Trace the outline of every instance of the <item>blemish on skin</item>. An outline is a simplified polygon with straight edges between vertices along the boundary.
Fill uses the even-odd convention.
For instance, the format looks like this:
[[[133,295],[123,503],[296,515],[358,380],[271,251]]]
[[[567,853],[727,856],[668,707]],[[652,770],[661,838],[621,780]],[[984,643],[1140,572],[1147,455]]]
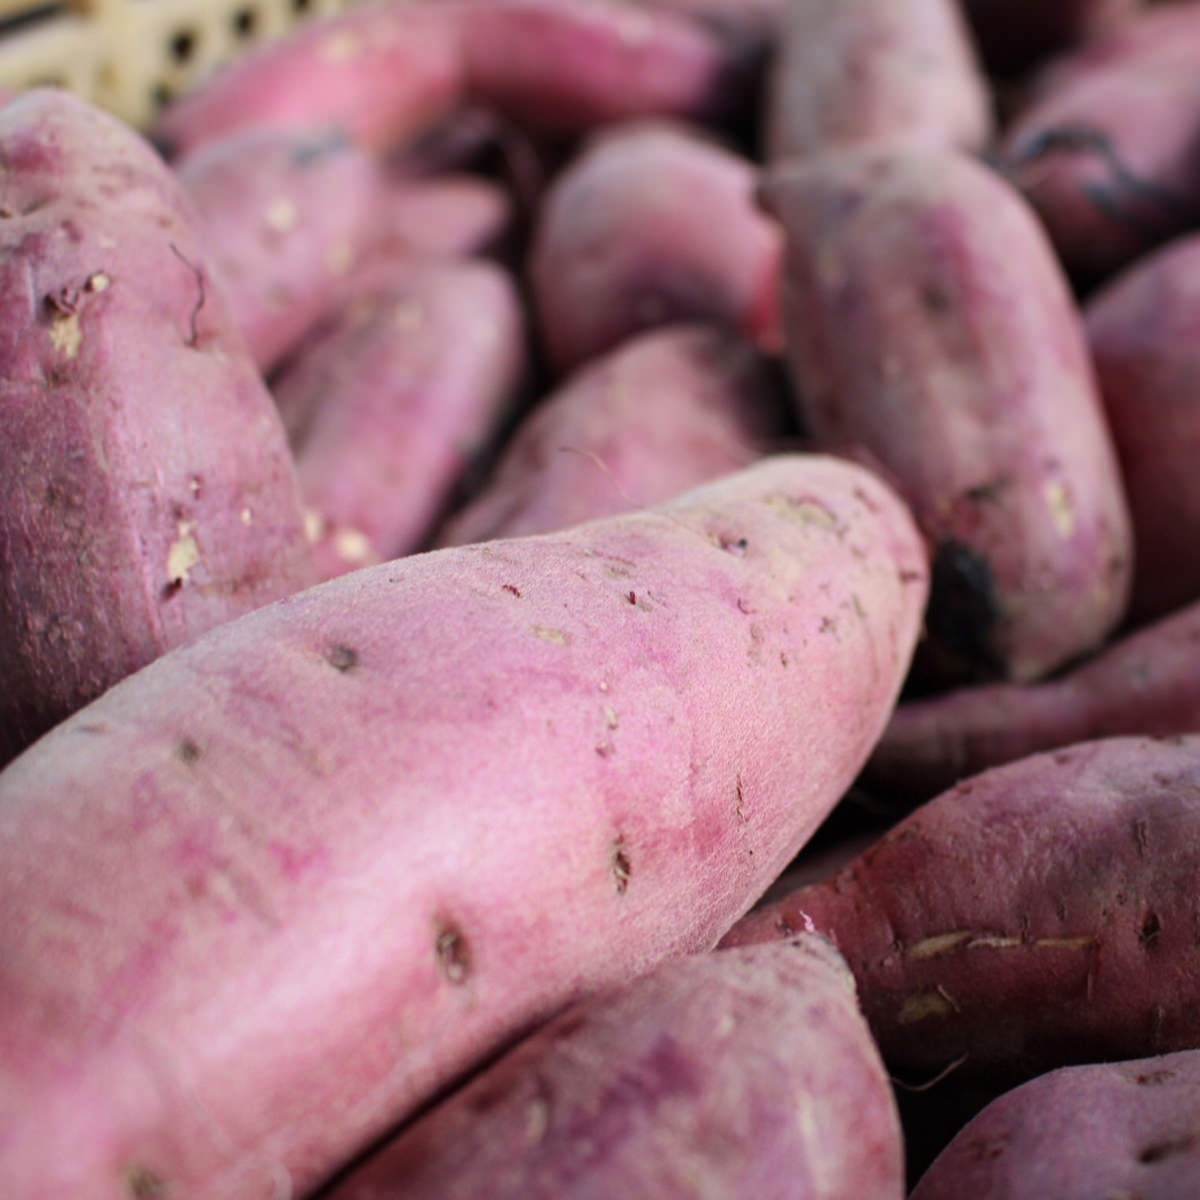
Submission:
[[[1038,939],[1032,943],[1037,948],[1074,949],[1084,949],[1096,943],[1096,937],[1090,935],[1070,938],[1046,938]]]
[[[767,498],[765,503],[782,516],[806,526],[810,526],[825,532],[834,532],[840,527],[837,516],[820,501],[811,497],[796,497],[780,494]]]
[[[176,748],[176,755],[185,764],[192,765],[200,758],[201,752],[195,741],[185,737],[178,744]]]
[[[745,823],[748,819],[744,806],[745,797],[742,779],[740,773],[736,776],[735,783],[736,805],[735,811],[738,817],[741,822]]]
[[[948,1015],[954,1011],[954,1006],[941,990],[932,990],[915,993],[906,999],[897,1016],[897,1022],[902,1025],[917,1023],[927,1018]]]
[[[514,596],[519,598],[521,594],[520,590],[515,586],[510,584],[502,585],[504,590]]]
[[[165,1200],[168,1194],[167,1187],[161,1176],[149,1168],[141,1165],[134,1165],[125,1171],[125,1185],[126,1191],[131,1200]]]
[[[1141,1086],[1157,1086],[1171,1081],[1175,1076],[1175,1072],[1167,1069],[1161,1069],[1140,1073],[1135,1078],[1135,1083]]]
[[[186,581],[189,573],[199,560],[200,556],[194,533],[197,524],[193,521],[179,521],[177,528],[177,540],[169,547],[167,559],[167,577],[170,584],[180,586]]]
[[[1162,924],[1156,913],[1150,912],[1145,916],[1138,934],[1140,943],[1144,946],[1151,946],[1157,941],[1162,931]]]
[[[564,646],[568,644],[568,639],[565,633],[561,631],[541,626],[531,626],[530,631],[534,636],[557,645]]]
[[[306,509],[303,516],[305,536],[310,543],[317,543],[324,535],[326,524],[325,519],[316,510]]]
[[[54,349],[68,359],[73,359],[77,356],[82,340],[82,334],[78,313],[57,313],[49,325],[49,336]]]
[[[248,507],[244,507],[240,513],[240,518],[242,523],[248,527],[252,523],[253,517],[252,510]]]
[[[361,43],[358,37],[348,31],[343,30],[326,39],[322,46],[320,52],[322,57],[331,62],[345,62],[357,56],[361,49]]]
[[[1133,822],[1133,836],[1139,857],[1146,858],[1148,854],[1148,833],[1147,822],[1143,819],[1138,819]]]
[[[452,924],[440,923],[435,940],[435,954],[442,973],[450,984],[458,986],[464,983],[470,974],[471,966],[469,948],[465,938],[459,929]]]
[[[1196,1139],[1193,1134],[1185,1134],[1177,1138],[1167,1139],[1146,1146],[1138,1155],[1138,1162],[1147,1165],[1156,1163],[1175,1155],[1188,1152],[1195,1145]]]
[[[971,931],[961,930],[924,938],[913,945],[906,951],[906,957],[911,960],[925,960],[949,953],[968,942],[972,942],[973,936]]]
[[[716,1036],[720,1038],[725,1038],[735,1031],[737,1025],[737,1021],[733,1014],[727,1011],[722,1014],[717,1023],[715,1031]]]
[[[354,564],[364,563],[371,559],[373,554],[369,538],[361,531],[348,526],[337,530],[334,535],[333,544],[336,553],[343,561]]]
[[[95,272],[86,279],[85,284],[85,290],[91,293],[98,293],[107,290],[111,283],[111,278],[106,272]]]
[[[988,936],[973,937],[967,945],[967,949],[1004,949],[1020,947],[1023,943],[1019,938],[1008,936]]]
[[[631,875],[631,863],[622,837],[618,837],[612,847],[610,859],[610,867],[617,894],[622,896],[626,893]]]
[[[732,554],[739,557],[744,556],[748,549],[748,540],[744,537],[740,537],[733,539],[722,537],[718,539],[718,544],[721,549]]]
[[[614,709],[608,706],[604,706],[603,712],[607,728],[614,731],[618,726],[618,716]]]
[[[549,1125],[549,1105],[545,1099],[538,1097],[531,1101],[527,1109],[526,1118],[525,1138],[528,1145],[533,1146],[541,1142],[544,1137]]]
[[[1076,529],[1076,510],[1067,484],[1060,480],[1050,480],[1044,485],[1043,494],[1048,507],[1057,532],[1062,538],[1069,538]]]
[[[288,233],[297,226],[299,219],[299,212],[294,202],[289,197],[279,197],[269,204],[263,213],[263,218],[267,226],[272,230],[281,234]]]
[[[347,673],[359,665],[359,654],[352,648],[342,644],[338,644],[329,648],[326,652],[325,656],[330,665],[340,672]]]
[[[632,605],[636,606],[637,602],[637,598],[635,592],[631,590],[627,595],[628,602]]]

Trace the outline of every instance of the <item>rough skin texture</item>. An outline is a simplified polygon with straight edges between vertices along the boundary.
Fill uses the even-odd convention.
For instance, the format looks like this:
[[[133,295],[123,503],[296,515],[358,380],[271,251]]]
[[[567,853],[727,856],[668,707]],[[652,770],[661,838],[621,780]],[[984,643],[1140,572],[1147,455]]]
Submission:
[[[1090,660],[1056,679],[1029,685],[998,684],[959,689],[937,696],[904,704],[898,708],[866,768],[868,786],[879,785],[902,794],[909,801],[923,800],[982,770],[1039,752],[1090,739],[1121,735],[1164,735],[1200,731],[1200,604],[1195,604],[1115,641]]]
[[[624,127],[595,141],[564,171],[547,194],[535,228],[529,266],[533,301],[544,345],[553,366],[562,373],[614,347],[636,332],[675,321],[704,320],[722,323],[768,345],[778,345],[778,293],[782,240],[778,226],[755,205],[756,171],[753,164],[679,126],[656,122]]]
[[[335,321],[308,342],[273,386],[277,403],[298,434],[297,467],[319,573],[323,579],[414,551],[428,534],[449,493],[512,400],[526,367],[524,313],[514,284],[501,268],[485,263],[436,263],[395,267],[373,273]]]
[[[199,1200],[264,1200],[305,1190],[481,1060],[570,1001],[629,980],[667,958],[710,948],[791,858],[856,774],[885,722],[909,660],[926,594],[927,569],[916,528],[895,495],[868,472],[831,458],[772,458],[655,510],[593,522],[569,533],[440,551],[348,574],[228,624],[141,672],[54,730],[0,774],[0,1170],[6,1200],[141,1200],[148,1192]]]
[[[1085,743],[983,772],[917,810],[828,883],[804,888],[743,920],[724,941],[743,945],[814,928],[832,938],[854,970],[863,1007],[889,1066],[914,1078],[931,1075],[953,1064],[960,1075],[1019,1080],[1062,1065],[1190,1048],[1200,1039],[1200,1008],[1194,984],[1200,962],[1195,913],[1196,880],[1200,874],[1200,735],[1169,739],[1117,738]]]
[[[1031,1081],[996,1100],[964,1128],[920,1180],[910,1200],[1031,1200],[1035,1197],[1052,1197],[1056,1200],[1189,1200],[1200,1192],[1200,1051],[1187,1051],[1130,1061],[1064,1068]]]
[[[477,499],[442,530],[437,543],[451,545],[560,530],[581,522],[664,501],[688,489],[753,462],[784,428],[782,399],[762,358],[738,336],[709,326],[674,326],[640,335],[583,368],[538,407],[513,436],[493,476]]]
[[[901,1132],[889,1081],[855,1001],[853,978],[827,942],[810,934],[792,940],[692,957],[660,967],[626,987],[563,1013],[401,1135],[333,1190],[329,1200],[605,1200],[725,1200],[737,1196],[763,1200],[901,1200],[905,1193]]]
[[[1109,426],[1119,455],[1137,548],[1131,610],[1137,620],[1158,616],[1200,598],[1200,557],[1195,552],[1200,526],[1200,481],[1196,467],[1200,450],[1200,236],[1179,239],[1137,262],[1091,298],[1085,310],[1086,327]]]
[[[122,125],[64,92],[39,89],[0,109],[0,360],[2,366],[0,468],[6,490],[0,524],[0,762],[136,668],[222,622],[304,586],[312,578],[296,479],[278,417],[233,324],[227,303],[207,265],[196,219],[171,175],[147,144]]]
[[[810,155],[832,148],[874,141],[907,142],[973,151],[984,147],[991,133],[990,99],[956,0],[793,0],[783,19],[780,51],[770,77],[766,135],[767,159],[777,162]]]
[[[1099,644],[1125,612],[1132,566],[1130,524],[1114,450],[1104,420],[1079,314],[1044,235],[1019,195],[986,168],[957,154],[912,148],[879,147],[833,153],[771,173],[765,193],[788,236],[783,301],[789,364],[807,425],[820,445],[863,444],[906,497],[933,548],[933,586],[922,665],[939,680],[1035,679]]]

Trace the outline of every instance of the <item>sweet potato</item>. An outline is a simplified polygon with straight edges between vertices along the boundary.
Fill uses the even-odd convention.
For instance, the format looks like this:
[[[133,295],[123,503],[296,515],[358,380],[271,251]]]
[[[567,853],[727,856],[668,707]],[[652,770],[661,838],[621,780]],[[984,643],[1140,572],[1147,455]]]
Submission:
[[[0,533],[0,761],[5,761],[45,730],[132,671],[210,628],[304,585],[311,579],[296,479],[278,417],[234,326],[227,301],[209,269],[194,215],[175,181],[151,148],[131,130],[63,91],[31,90],[0,110],[0,212],[0,353],[4,382],[0,472],[6,482]]]
[[[866,772],[869,782],[882,785],[912,800],[922,800],[982,770],[1039,752],[1094,738],[1132,734],[1155,735],[1200,732],[1200,604],[1194,604],[1112,643],[1091,659],[1056,679],[1027,685],[999,684],[957,689],[948,693],[900,705],[872,756]]]
[[[1194,986],[1200,955],[1195,933],[1195,883],[1200,866],[1200,735],[1169,739],[1111,738],[1030,757],[975,776],[917,810],[826,884],[807,887],[751,915],[729,932],[725,944],[746,944],[812,929],[829,935],[851,964],[866,1015],[890,1066],[912,1074],[932,1073],[955,1063],[962,1074],[1016,1080],[1067,1064],[1190,1048],[1200,1042],[1200,1013]]]
[[[1200,1051],[1185,1051],[1135,1060],[1064,1068],[1030,1081],[993,1102],[961,1131],[920,1180],[910,1200],[1014,1200],[1048,1196],[1060,1200],[1087,1200],[1143,1197],[1147,1200],[1189,1200],[1200,1193]]]
[[[1099,50],[1082,66],[1057,66],[1036,100],[1018,115],[1004,136],[995,160],[1036,209],[1065,265],[1083,286],[1091,286],[1160,243],[1200,223],[1200,11],[1190,4],[1191,31],[1171,26],[1167,45],[1154,38],[1134,39],[1107,57]]]
[[[0,1168],[6,1200],[177,1195],[200,1200],[300,1194],[487,1055],[569,1002],[627,981],[669,957],[710,948],[780,870],[847,786],[885,723],[917,633],[928,570],[911,516],[871,473],[831,458],[792,456],[769,460],[654,510],[593,522],[569,533],[445,550],[351,573],[237,620],[150,666],[59,726],[0,774]]]
[[[1132,517],[1137,554],[1131,602],[1132,615],[1143,621],[1200,598],[1200,562],[1195,551],[1200,528],[1200,480],[1196,469],[1200,441],[1200,235],[1177,240],[1133,265],[1092,298],[1085,310],[1086,328],[1109,424],[1118,453]]]
[[[676,326],[643,334],[583,368],[531,414],[514,435],[485,490],[439,534],[438,544],[450,545],[559,530],[589,520],[656,503],[753,462],[783,428],[783,404],[763,360],[742,338],[708,326]]]
[[[815,154],[823,150],[868,142],[908,142],[973,150],[983,147],[992,132],[989,98],[957,0],[795,0],[788,7],[783,21],[780,52],[770,78],[766,138],[768,158],[776,161]]]
[[[336,320],[309,341],[272,386],[280,409],[291,421],[305,423],[296,453],[298,473],[321,579],[416,549],[441,509],[450,490],[514,394],[525,368],[526,333],[520,300],[508,276],[499,268],[485,263],[446,263],[399,267],[375,273]]]
[[[511,233],[515,215],[511,197],[502,185],[470,174],[447,175],[426,179],[398,179],[385,184],[376,212],[374,225],[360,258],[367,264],[381,257],[398,259],[457,258],[499,251]]]
[[[775,222],[757,209],[753,196],[758,174],[750,162],[679,127],[658,121],[629,126],[596,139],[558,179],[547,195],[535,230],[529,265],[534,305],[547,354],[556,370],[565,371],[613,347],[640,330],[677,321],[709,320],[739,329],[767,346],[778,343],[778,275],[783,242]]]
[[[854,983],[841,957],[820,937],[802,935],[789,941],[695,956],[665,965],[624,988],[569,1010],[517,1047],[357,1169],[331,1193],[330,1200],[476,1200],[561,1200],[608,1197],[630,1200],[690,1200],[698,1196],[753,1197],[757,1200],[900,1200],[905,1195],[900,1128],[888,1079],[855,1000]]]
[[[1036,678],[1099,644],[1125,612],[1131,571],[1130,524],[1114,450],[1104,422],[1079,314],[1044,235],[1021,197],[989,170],[957,154],[914,148],[876,146],[832,153],[773,172],[766,185],[767,200],[787,234],[784,296],[789,365],[813,436],[823,445],[861,443],[892,475],[934,548],[934,571],[925,655],[926,672],[941,679]]]

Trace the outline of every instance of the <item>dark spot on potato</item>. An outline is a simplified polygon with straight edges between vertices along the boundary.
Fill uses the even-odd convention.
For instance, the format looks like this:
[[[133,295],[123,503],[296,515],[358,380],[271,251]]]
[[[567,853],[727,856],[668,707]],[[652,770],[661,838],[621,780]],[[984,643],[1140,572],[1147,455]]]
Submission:
[[[201,752],[197,744],[192,739],[184,737],[179,743],[176,749],[176,753],[179,759],[184,763],[189,765],[193,764],[200,758]]]
[[[911,569],[900,569],[898,573],[898,577],[901,583],[905,585],[922,582],[925,577],[923,572]]]
[[[719,539],[719,544],[721,549],[738,556],[743,556],[748,549],[748,540],[744,537],[739,537],[734,539],[723,536]]]
[[[337,644],[328,649],[326,653],[326,660],[337,670],[342,673],[347,673],[359,665],[359,654],[353,649],[343,644]]]
[[[1148,841],[1147,822],[1143,819],[1138,819],[1133,822],[1133,835],[1135,844],[1139,857],[1145,858],[1148,853]]]
[[[612,847],[610,863],[611,873],[615,883],[617,894],[622,896],[626,893],[631,875],[631,863],[622,837],[618,837]]]
[[[101,735],[106,734],[109,730],[109,726],[103,723],[94,722],[90,723],[82,723],[74,726],[74,731],[89,735]]]
[[[636,594],[632,589],[627,595],[628,602],[632,605],[636,605],[637,601]]]
[[[776,919],[775,924],[777,931],[784,937],[790,937],[798,932],[785,915],[780,914]]]
[[[974,675],[993,677],[1003,674],[1003,663],[992,642],[1002,611],[991,567],[986,557],[963,543],[947,538],[939,544],[933,560],[927,627],[930,637],[963,663]]]
[[[161,1177],[151,1169],[141,1165],[134,1165],[126,1171],[125,1182],[127,1194],[134,1200],[163,1200],[168,1194],[167,1186]]]
[[[1158,1069],[1139,1073],[1135,1078],[1135,1083],[1140,1086],[1157,1086],[1167,1083],[1175,1078],[1175,1072],[1168,1069]]]
[[[1155,944],[1161,933],[1162,927],[1159,917],[1153,912],[1148,912],[1144,918],[1139,931],[1139,940],[1143,946],[1148,947]]]
[[[965,498],[973,503],[995,503],[999,501],[1004,490],[1010,486],[1012,481],[1006,477],[1001,477],[967,489],[963,494]]]
[[[585,1027],[587,1020],[586,1009],[578,1009],[565,1015],[554,1024],[553,1035],[556,1040],[560,1040],[572,1037]]]
[[[506,584],[502,586],[504,590],[519,598],[521,594],[520,590],[515,586],[510,584]]]
[[[442,973],[448,982],[457,986],[463,984],[467,979],[471,970],[471,959],[468,943],[458,926],[440,921],[435,941],[435,954]]]
[[[952,304],[952,299],[944,287],[939,282],[929,282],[922,287],[920,295],[921,303],[927,311],[939,315],[950,311]]]
[[[1138,1153],[1138,1161],[1143,1164],[1153,1164],[1178,1154],[1187,1152],[1195,1145],[1196,1139],[1195,1135],[1187,1134],[1174,1138],[1170,1138],[1149,1144]]]
[[[163,600],[169,600],[175,597],[182,590],[183,581],[180,577],[169,581],[162,587],[161,594]]]

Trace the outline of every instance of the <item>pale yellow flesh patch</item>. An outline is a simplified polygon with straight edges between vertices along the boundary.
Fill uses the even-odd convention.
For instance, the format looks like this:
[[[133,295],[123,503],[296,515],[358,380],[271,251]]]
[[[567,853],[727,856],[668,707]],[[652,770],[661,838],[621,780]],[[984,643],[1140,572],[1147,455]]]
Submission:
[[[50,323],[49,334],[54,350],[72,360],[77,356],[82,340],[82,334],[78,315],[74,313],[60,315]]]
[[[181,584],[186,581],[189,573],[199,560],[199,550],[194,534],[196,526],[195,522],[184,521],[179,523],[177,540],[169,547],[167,561],[167,573],[169,582],[173,584]]]

